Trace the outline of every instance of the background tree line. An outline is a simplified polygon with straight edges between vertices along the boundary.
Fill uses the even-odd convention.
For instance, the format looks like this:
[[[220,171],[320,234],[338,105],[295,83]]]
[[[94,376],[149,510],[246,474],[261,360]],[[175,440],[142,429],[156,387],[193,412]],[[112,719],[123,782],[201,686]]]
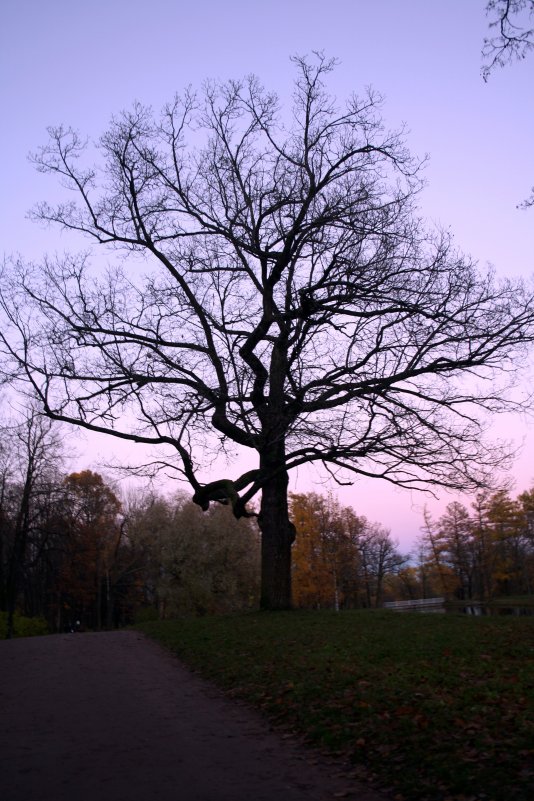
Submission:
[[[409,556],[401,554],[389,531],[379,524],[370,522],[363,516],[357,515],[352,508],[342,506],[331,494],[326,497],[313,493],[290,495],[290,512],[297,531],[292,557],[292,570],[293,604],[298,607],[311,608],[352,608],[381,606],[387,589],[387,582],[409,561]]]
[[[111,482],[92,470],[68,473],[64,469],[64,454],[58,429],[46,418],[30,410],[23,421],[3,426],[0,453],[0,610],[7,613],[9,634],[12,630],[15,611],[27,617],[44,617],[53,632],[82,628],[100,629],[128,624],[138,617],[170,617],[182,614],[211,614],[258,608],[260,588],[260,532],[254,517],[236,520],[228,506],[214,505],[205,513],[184,494],[165,497],[146,489],[133,490],[123,499]],[[298,532],[293,551],[293,602],[296,607],[337,608],[380,605],[386,577],[405,563],[387,531],[329,497],[308,493],[291,496],[291,516]]]
[[[126,567],[122,507],[112,488],[106,484],[101,476],[88,470],[67,475],[63,471],[63,454],[59,434],[44,417],[30,412],[22,422],[2,427],[2,444],[0,450],[0,610],[7,612],[7,636],[13,634],[13,619],[16,611],[28,617],[45,617],[50,629],[58,631],[73,628],[78,620],[93,629],[124,622],[124,607],[130,588]]]
[[[426,512],[424,525],[412,563],[399,571],[392,588],[398,598],[413,598],[443,596],[460,600],[474,599],[487,601],[497,597],[531,595],[534,590],[534,488],[513,498],[507,490],[478,493],[469,507],[457,501],[448,504],[443,515],[435,520]]]
[[[229,509],[217,506],[205,514],[183,494],[167,499],[142,489],[121,500],[115,488],[99,474],[88,469],[65,475],[60,436],[45,417],[30,412],[24,421],[2,427],[0,454],[0,611],[6,613],[8,637],[13,633],[14,614],[45,618],[51,631],[108,628],[132,623],[138,613],[164,617],[185,613],[201,614],[241,610],[259,605],[259,537],[256,524],[248,519],[236,521]]]
[[[111,483],[91,469],[65,474],[60,436],[49,420],[31,411],[22,422],[3,427],[0,451],[0,611],[6,612],[8,633],[12,634],[14,613],[45,618],[51,631],[65,631],[79,627],[97,629],[121,626],[142,618],[223,613],[258,608],[260,593],[260,533],[255,518],[235,519],[228,506],[214,505],[205,513],[185,494],[164,497],[146,489],[138,489],[121,499]],[[440,596],[465,600],[531,594],[534,588],[534,488],[513,499],[507,490],[479,493],[470,509],[455,500],[437,520],[425,513],[423,529],[414,554],[401,554],[389,531],[340,503],[331,494],[324,496],[311,492],[290,495],[290,515],[297,533],[292,550],[292,598],[294,607],[335,609],[382,606],[383,600]]]

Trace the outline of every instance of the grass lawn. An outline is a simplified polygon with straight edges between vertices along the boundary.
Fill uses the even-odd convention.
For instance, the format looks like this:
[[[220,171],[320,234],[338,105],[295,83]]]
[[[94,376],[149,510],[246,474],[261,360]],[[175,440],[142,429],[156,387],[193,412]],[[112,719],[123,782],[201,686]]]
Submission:
[[[419,799],[478,799],[500,801],[531,801],[534,797],[534,618],[478,617],[365,610],[351,612],[314,612],[258,613],[236,616],[147,623],[137,627],[173,650],[187,664],[232,693],[258,706],[271,720],[304,736],[310,744],[342,753],[354,763],[354,777],[366,779],[408,801]]]

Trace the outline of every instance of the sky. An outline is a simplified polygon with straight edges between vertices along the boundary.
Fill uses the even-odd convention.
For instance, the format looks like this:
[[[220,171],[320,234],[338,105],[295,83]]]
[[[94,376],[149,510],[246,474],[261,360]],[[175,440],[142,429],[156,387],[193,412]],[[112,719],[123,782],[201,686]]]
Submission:
[[[79,248],[79,243],[57,230],[43,229],[27,219],[27,212],[38,200],[54,199],[54,179],[36,173],[27,155],[46,141],[46,126],[64,123],[95,139],[105,130],[112,116],[137,100],[158,110],[188,84],[199,88],[204,80],[237,78],[254,73],[283,100],[290,97],[293,74],[290,56],[320,50],[341,61],[329,84],[339,99],[370,85],[385,97],[384,118],[391,128],[407,125],[407,144],[414,155],[430,157],[425,172],[427,187],[420,199],[421,214],[453,232],[457,245],[483,265],[492,264],[500,276],[528,278],[534,274],[534,212],[516,209],[534,185],[534,57],[494,72],[487,83],[482,80],[480,49],[488,28],[484,0],[262,0],[205,0],[195,3],[178,0],[67,0],[3,0],[0,27],[0,105],[3,121],[0,131],[0,252],[37,260],[45,253]],[[362,481],[341,490],[319,481],[319,474],[302,471],[292,481],[294,491],[334,491],[343,503],[390,529],[405,550],[413,544],[422,524],[422,508],[426,501],[431,512],[438,515],[452,498],[444,494],[439,501],[396,489],[378,481]],[[531,457],[534,434],[533,422],[524,417],[508,417],[496,423],[495,435],[524,445],[512,471],[516,493],[530,487],[534,481]],[[136,460],[131,447],[98,437],[87,441],[72,437],[72,448],[79,456],[78,470],[90,464],[94,469],[113,452],[120,458]]]

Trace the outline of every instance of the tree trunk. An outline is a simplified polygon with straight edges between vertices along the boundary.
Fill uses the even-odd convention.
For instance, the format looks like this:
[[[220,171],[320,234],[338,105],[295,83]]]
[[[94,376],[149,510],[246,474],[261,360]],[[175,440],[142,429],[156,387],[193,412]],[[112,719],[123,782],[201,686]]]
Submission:
[[[102,580],[101,573],[100,552],[97,550],[96,575],[96,625],[97,631],[101,631],[102,627]]]
[[[29,523],[30,498],[33,486],[33,463],[30,462],[27,471],[20,504],[15,525],[13,548],[8,566],[7,585],[7,620],[6,639],[11,639],[14,635],[14,617],[16,609],[21,574],[23,569],[30,522]]]
[[[260,512],[258,520],[262,536],[261,551],[261,608],[265,610],[287,610],[291,608],[291,546],[295,538],[295,528],[289,518],[287,491],[288,485],[288,472],[282,469],[263,485]]]

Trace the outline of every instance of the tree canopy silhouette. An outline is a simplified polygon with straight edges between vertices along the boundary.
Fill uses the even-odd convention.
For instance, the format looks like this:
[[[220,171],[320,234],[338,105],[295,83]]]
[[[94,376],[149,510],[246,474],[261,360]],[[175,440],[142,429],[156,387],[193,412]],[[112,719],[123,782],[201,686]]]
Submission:
[[[501,408],[503,398],[490,378],[498,371],[504,377],[533,333],[533,297],[520,286],[494,280],[456,250],[448,234],[425,229],[414,204],[421,186],[420,163],[407,152],[402,131],[388,131],[380,116],[381,97],[370,91],[341,105],[324,86],[335,64],[319,54],[313,59],[297,58],[292,108],[286,112],[256,78],[206,85],[199,96],[190,91],[172,101],[158,117],[139,104],[114,119],[98,144],[99,164],[88,167],[87,144],[73,129],[51,128],[49,142],[33,157],[38,168],[57,177],[75,196],[55,206],[42,202],[34,212],[34,217],[84,234],[97,245],[118,250],[124,257],[117,266],[92,270],[88,253],[46,259],[41,265],[19,265],[6,277],[2,303],[9,322],[2,341],[50,417],[137,442],[171,446],[176,456],[175,467],[193,488],[195,501],[205,510],[213,500],[230,504],[237,517],[250,514],[252,498],[261,495],[258,519],[262,535],[262,607],[285,608],[290,604],[290,562],[294,528],[288,516],[288,472],[306,463],[318,463],[339,479],[343,473],[378,477],[408,488],[436,484],[454,488],[479,485],[503,454],[485,443],[477,410]],[[227,475],[204,485],[198,475],[213,449],[224,452],[233,443],[257,454],[257,467],[231,480]]]

